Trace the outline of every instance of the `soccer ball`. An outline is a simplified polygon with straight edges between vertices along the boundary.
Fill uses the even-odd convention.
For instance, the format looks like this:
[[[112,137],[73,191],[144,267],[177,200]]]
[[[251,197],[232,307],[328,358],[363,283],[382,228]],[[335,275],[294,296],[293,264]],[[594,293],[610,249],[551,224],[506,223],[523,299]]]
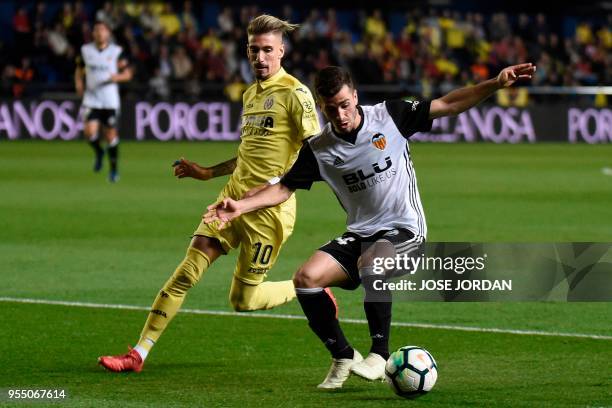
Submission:
[[[428,392],[432,389],[437,379],[437,365],[432,355],[426,350],[417,346],[405,346],[392,353],[387,361],[385,368],[385,380],[396,394],[405,398],[410,398],[418,396]]]

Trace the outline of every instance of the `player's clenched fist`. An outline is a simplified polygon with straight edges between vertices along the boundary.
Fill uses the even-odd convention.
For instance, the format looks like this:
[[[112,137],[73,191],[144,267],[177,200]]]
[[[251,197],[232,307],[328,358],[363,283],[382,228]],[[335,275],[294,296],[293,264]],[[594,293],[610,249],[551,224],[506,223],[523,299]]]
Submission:
[[[173,164],[174,171],[173,172],[176,177],[180,179],[181,178],[189,177],[202,180],[207,180],[212,178],[212,173],[210,169],[199,166],[197,163],[182,158],[175,161]]]

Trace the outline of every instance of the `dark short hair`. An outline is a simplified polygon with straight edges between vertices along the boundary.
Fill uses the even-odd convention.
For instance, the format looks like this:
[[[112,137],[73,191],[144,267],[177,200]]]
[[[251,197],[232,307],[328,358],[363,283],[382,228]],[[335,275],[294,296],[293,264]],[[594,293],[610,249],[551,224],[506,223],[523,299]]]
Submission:
[[[354,87],[353,81],[349,71],[342,67],[336,66],[329,66],[319,71],[318,71],[315,77],[314,86],[317,97],[325,97],[327,98],[332,97],[340,91],[345,84],[352,90]]]
[[[106,27],[109,31],[112,31],[108,23],[104,20],[95,20],[93,25],[91,26],[94,27],[97,25],[102,25]]]

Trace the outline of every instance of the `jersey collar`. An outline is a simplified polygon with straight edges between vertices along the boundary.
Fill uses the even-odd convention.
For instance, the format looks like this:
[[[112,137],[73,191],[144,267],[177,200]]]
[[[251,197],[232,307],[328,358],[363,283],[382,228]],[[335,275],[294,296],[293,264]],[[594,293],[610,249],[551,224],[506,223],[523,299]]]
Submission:
[[[265,80],[262,81],[258,80],[257,81],[258,86],[263,90],[277,82],[282,77],[287,74],[283,67],[280,67],[279,71],[270,77]]]
[[[336,132],[330,122],[331,132],[337,137],[349,143],[354,144],[356,143],[357,136],[363,127],[366,119],[362,107],[359,105],[356,106],[362,118],[361,122],[357,128],[347,134],[341,134]]]
[[[107,42],[105,47],[102,48],[98,48],[97,43],[96,45],[94,41],[93,45],[94,43],[94,48],[100,53],[107,49],[110,45],[110,42]]]

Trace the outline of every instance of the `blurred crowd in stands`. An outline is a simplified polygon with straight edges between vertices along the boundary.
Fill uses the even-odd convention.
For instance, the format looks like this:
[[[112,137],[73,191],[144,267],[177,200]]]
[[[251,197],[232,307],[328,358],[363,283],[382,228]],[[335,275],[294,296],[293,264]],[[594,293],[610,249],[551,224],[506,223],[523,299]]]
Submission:
[[[305,10],[286,6],[271,13],[302,25],[287,40],[287,51],[284,65],[290,73],[309,83],[315,71],[330,64],[349,66],[360,85],[385,85],[414,89],[424,96],[433,96],[447,92],[455,87],[492,77],[504,66],[524,62],[535,62],[538,69],[532,85],[547,86],[606,85],[612,84],[612,15],[598,17],[603,23],[584,20],[577,23],[569,35],[560,23],[551,24],[545,14],[507,14],[502,12],[484,15],[478,12],[461,12],[449,9],[409,10],[401,14],[402,29],[390,30],[390,16],[381,10],[353,10],[350,18],[339,18],[340,9]],[[135,73],[134,81],[152,97],[167,98],[174,96],[199,98],[210,89],[221,89],[231,100],[240,100],[242,92],[253,79],[246,56],[246,27],[250,19],[265,11],[253,5],[230,8],[219,6],[213,24],[204,25],[202,5],[191,2],[105,2],[97,8],[81,1],[66,2],[53,13],[49,13],[49,4],[41,1],[18,7],[12,21],[13,37],[0,45],[4,58],[0,62],[3,96],[23,97],[36,92],[29,84],[40,83],[67,87],[72,83],[75,59],[81,45],[92,40],[91,31],[93,23],[100,19],[112,28],[115,41],[126,49]]]

